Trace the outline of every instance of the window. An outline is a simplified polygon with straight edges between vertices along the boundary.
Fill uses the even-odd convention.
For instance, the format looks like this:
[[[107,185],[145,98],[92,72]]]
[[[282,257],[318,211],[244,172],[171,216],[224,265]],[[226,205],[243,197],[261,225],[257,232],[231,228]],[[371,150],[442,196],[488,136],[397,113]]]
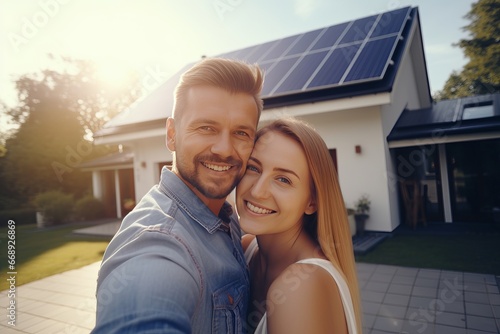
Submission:
[[[489,104],[483,105],[465,105],[464,107],[462,119],[465,120],[477,119],[484,118],[493,117],[494,113],[493,104],[490,102]]]

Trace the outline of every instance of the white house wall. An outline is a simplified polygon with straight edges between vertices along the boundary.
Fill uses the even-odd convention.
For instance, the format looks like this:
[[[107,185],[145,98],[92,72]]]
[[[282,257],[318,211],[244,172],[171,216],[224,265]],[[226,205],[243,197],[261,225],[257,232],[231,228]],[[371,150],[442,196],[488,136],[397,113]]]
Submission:
[[[419,50],[414,44],[419,42],[415,37],[412,41],[412,47],[407,49],[400,65],[400,68],[396,77],[391,94],[391,103],[381,107],[381,122],[383,134],[379,137],[383,139],[384,153],[386,170],[384,174],[377,176],[386,181],[385,187],[380,188],[383,193],[387,191],[387,195],[389,207],[386,209],[390,212],[390,217],[387,221],[389,231],[394,230],[400,223],[399,203],[397,175],[395,169],[395,163],[393,158],[389,149],[389,145],[386,139],[405,108],[410,109],[419,109],[428,106],[428,99],[421,100],[417,84],[418,80],[416,76],[412,50]]]
[[[389,201],[386,191],[380,191],[387,188],[384,178],[380,176],[385,174],[386,166],[384,154],[384,145],[381,139],[382,133],[380,122],[380,107],[374,106],[363,108],[351,109],[301,117],[314,126],[321,135],[330,149],[336,149],[339,179],[345,202],[348,207],[353,207],[356,200],[363,194],[368,194],[372,203],[370,212],[370,216],[365,229],[392,232],[390,221]],[[354,149],[356,145],[361,146],[361,153],[357,154]]]
[[[135,190],[136,201],[138,201],[150,190],[153,185],[158,184],[159,178],[158,164],[162,162],[173,160],[170,151],[166,148],[165,139],[165,135],[159,137],[155,137],[134,141],[133,145],[134,155],[134,168]]]

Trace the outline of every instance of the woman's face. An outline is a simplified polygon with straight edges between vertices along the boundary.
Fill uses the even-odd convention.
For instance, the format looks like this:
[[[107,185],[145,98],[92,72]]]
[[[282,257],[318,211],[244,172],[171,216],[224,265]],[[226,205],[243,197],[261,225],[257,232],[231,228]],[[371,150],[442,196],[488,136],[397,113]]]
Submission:
[[[247,165],[246,173],[237,187],[236,196],[236,204],[240,220],[241,228],[247,233],[258,235],[282,233],[289,231],[293,233],[300,229],[304,212],[310,214],[315,212],[316,208],[311,196],[311,178],[306,158],[301,146],[296,141],[276,132],[268,132],[258,139]]]

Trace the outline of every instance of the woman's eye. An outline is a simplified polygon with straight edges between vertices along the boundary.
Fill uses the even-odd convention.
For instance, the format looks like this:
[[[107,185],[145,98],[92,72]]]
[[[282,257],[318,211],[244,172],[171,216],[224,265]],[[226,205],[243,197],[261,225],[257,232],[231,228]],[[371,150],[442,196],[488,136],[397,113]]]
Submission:
[[[278,181],[286,184],[291,184],[291,182],[288,178],[284,177],[281,177],[277,178]]]
[[[252,165],[247,165],[247,170],[249,171],[258,172],[258,171],[257,167],[256,167]]]

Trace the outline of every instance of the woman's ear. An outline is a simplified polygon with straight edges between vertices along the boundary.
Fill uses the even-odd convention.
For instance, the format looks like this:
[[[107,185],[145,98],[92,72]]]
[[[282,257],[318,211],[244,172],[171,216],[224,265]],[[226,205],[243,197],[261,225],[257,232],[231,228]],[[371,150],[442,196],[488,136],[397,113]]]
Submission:
[[[313,198],[311,198],[308,204],[305,209],[304,213],[308,215],[310,215],[316,212],[317,211],[317,207],[316,202]]]
[[[173,118],[169,117],[167,120],[166,125],[166,143],[167,147],[171,152],[175,152],[175,122]]]

